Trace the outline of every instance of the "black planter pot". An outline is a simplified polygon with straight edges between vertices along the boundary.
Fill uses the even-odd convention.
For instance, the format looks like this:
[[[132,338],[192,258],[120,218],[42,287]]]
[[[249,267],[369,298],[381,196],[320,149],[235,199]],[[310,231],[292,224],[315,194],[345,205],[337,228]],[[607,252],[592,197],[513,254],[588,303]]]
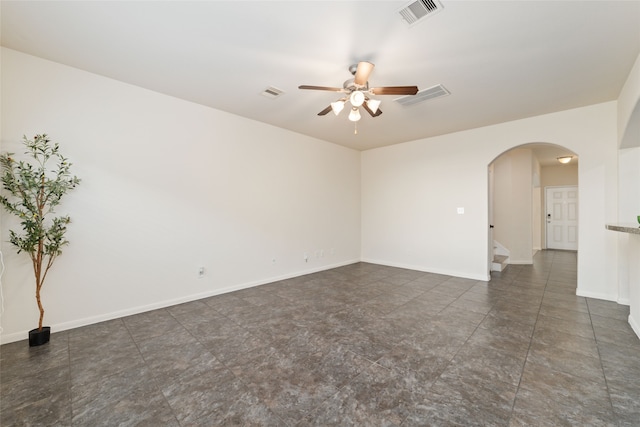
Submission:
[[[39,346],[48,343],[50,339],[50,327],[44,326],[41,331],[37,328],[29,331],[29,347]]]

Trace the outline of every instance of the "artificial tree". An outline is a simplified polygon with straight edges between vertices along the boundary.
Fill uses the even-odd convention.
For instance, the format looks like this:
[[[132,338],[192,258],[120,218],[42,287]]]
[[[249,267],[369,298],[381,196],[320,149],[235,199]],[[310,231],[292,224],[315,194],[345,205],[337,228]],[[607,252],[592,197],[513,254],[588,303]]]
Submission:
[[[13,153],[0,154],[0,165],[2,169],[2,184],[9,196],[0,195],[0,203],[8,212],[17,215],[22,226],[22,235],[10,229],[10,241],[17,249],[17,253],[25,252],[31,257],[35,278],[35,297],[40,314],[37,328],[29,332],[30,345],[40,345],[48,341],[49,327],[45,338],[32,338],[43,331],[44,308],[41,299],[41,290],[49,271],[55,260],[62,252],[62,247],[70,242],[64,237],[71,217],[65,215],[54,217],[54,208],[59,205],[64,195],[80,183],[80,179],[70,173],[71,163],[59,153],[59,143],[52,144],[46,134],[34,136],[31,140],[24,136],[23,141],[29,161],[23,160],[18,161],[13,158]],[[50,160],[57,160],[55,167],[50,167]]]

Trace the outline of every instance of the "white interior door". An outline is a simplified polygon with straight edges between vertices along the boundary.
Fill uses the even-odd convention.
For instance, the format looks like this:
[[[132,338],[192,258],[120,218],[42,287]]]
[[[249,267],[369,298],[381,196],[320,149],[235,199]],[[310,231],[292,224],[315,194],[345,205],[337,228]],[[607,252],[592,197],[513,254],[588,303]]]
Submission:
[[[567,186],[565,187],[547,187],[545,195],[546,199],[546,247],[550,249],[578,250],[578,186]]]

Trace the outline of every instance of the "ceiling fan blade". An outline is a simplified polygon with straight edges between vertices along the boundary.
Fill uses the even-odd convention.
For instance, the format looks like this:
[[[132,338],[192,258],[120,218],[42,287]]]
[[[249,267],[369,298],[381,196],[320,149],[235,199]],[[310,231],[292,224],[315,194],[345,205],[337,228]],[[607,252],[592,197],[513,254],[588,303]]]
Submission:
[[[354,83],[360,86],[366,86],[369,76],[373,69],[375,65],[368,62],[363,61],[358,63],[357,69],[355,74]]]
[[[362,106],[372,117],[376,117],[382,114],[382,111],[379,109],[374,113],[366,103],[365,102]]]
[[[343,88],[331,87],[320,86],[306,85],[302,85],[298,86],[299,89],[310,90],[317,90],[332,91],[339,92],[343,91]]]
[[[418,86],[390,86],[388,87],[382,87],[370,88],[369,92],[374,95],[415,95],[418,91]]]
[[[317,114],[319,116],[323,116],[329,113],[332,109],[331,105],[330,105]]]

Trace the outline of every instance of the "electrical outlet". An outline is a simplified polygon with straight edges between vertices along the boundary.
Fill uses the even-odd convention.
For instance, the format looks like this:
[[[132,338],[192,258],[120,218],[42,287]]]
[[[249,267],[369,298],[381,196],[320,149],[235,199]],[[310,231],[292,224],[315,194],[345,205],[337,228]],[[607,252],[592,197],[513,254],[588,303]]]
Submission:
[[[204,267],[200,267],[198,270],[198,278],[203,278],[205,275],[205,269]]]

